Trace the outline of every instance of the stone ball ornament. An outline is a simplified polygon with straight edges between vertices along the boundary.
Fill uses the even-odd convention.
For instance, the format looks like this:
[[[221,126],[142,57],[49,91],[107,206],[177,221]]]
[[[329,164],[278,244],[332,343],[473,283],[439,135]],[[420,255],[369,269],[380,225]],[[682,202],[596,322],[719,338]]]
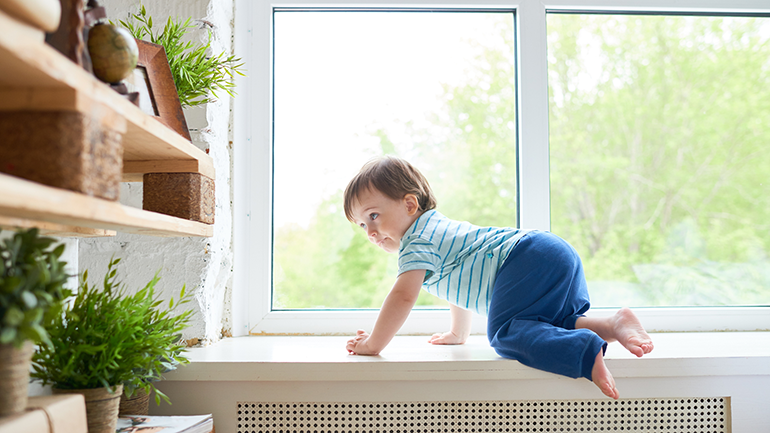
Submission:
[[[88,51],[91,58],[94,76],[107,83],[117,83],[130,75],[137,65],[138,57],[138,47],[134,38],[128,30],[108,23],[100,23],[93,26],[88,33]]]

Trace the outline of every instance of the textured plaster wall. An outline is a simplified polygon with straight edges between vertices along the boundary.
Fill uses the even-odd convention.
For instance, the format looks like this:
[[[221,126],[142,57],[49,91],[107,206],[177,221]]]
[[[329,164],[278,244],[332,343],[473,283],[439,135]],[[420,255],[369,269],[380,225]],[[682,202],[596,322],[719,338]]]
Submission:
[[[117,273],[130,290],[142,288],[159,270],[161,278],[158,286],[163,298],[176,297],[184,284],[194,295],[194,301],[186,307],[196,310],[194,317],[183,338],[190,340],[198,339],[203,345],[213,343],[229,333],[230,320],[229,301],[232,278],[232,207],[230,179],[232,150],[229,127],[231,99],[225,94],[220,94],[219,100],[204,107],[184,110],[194,145],[208,152],[213,159],[216,172],[216,212],[213,238],[166,238],[118,233],[114,238],[80,239],[78,260],[80,272],[89,271],[89,280],[93,283],[100,283],[111,257],[122,259]],[[128,17],[129,12],[137,12],[143,3],[156,28],[161,28],[168,18],[185,20],[189,17],[199,25],[192,38],[205,42],[210,29],[213,52],[231,51],[233,0],[102,0],[109,19],[115,22]],[[142,183],[123,183],[120,202],[141,208]]]

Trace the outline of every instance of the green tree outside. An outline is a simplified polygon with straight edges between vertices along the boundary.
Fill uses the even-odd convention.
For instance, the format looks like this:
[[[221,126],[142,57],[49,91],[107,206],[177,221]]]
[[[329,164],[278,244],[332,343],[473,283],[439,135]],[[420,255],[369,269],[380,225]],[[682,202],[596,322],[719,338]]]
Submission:
[[[593,284],[606,290],[592,290],[593,299],[617,305],[630,296],[642,305],[709,305],[766,304],[770,298],[770,265],[766,252],[770,247],[770,199],[765,167],[770,166],[770,116],[768,19],[599,15],[549,15],[550,132],[552,199],[552,229],[574,244],[584,259],[588,281],[606,281],[610,284]],[[631,296],[627,292],[613,293],[613,282],[633,283]],[[600,72],[591,84],[580,77],[593,66]]]
[[[767,304],[770,297],[770,197],[766,167],[770,166],[770,43],[767,36],[770,19],[557,14],[548,16],[548,31],[552,230],[575,246],[583,259],[594,305],[734,305]],[[463,85],[445,88],[445,111],[436,113],[430,129],[411,129],[413,146],[392,142],[386,129],[373,132],[380,140],[382,153],[397,153],[415,163],[430,180],[439,200],[439,211],[452,218],[489,226],[516,226],[516,187],[515,71],[512,24],[498,18],[493,22],[508,45],[505,50],[485,50]],[[309,227],[284,227],[275,231],[274,284],[276,308],[378,308],[395,279],[396,259],[371,245],[363,233],[344,218],[340,190],[321,204]],[[417,303],[423,306],[446,305],[425,293]]]

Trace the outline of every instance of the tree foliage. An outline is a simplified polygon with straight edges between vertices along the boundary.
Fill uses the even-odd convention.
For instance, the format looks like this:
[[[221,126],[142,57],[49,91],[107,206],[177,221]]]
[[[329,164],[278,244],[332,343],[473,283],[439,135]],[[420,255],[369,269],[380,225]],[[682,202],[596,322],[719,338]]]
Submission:
[[[767,19],[754,18],[553,14],[548,16],[549,118],[552,231],[571,242],[582,256],[595,305],[726,305],[766,303],[770,289],[770,191],[766,175],[770,160],[770,46]],[[501,37],[510,43],[506,49],[486,49],[463,85],[445,88],[445,110],[435,114],[432,128],[412,131],[413,146],[407,148],[388,139],[388,131],[377,131],[384,153],[398,153],[415,163],[431,182],[439,198],[439,211],[452,218],[490,226],[516,226],[516,84],[512,29],[500,27]],[[279,305],[291,308],[320,307],[379,307],[395,276],[395,259],[373,247],[341,214],[341,192],[324,200],[310,228],[283,228],[275,234],[276,292]],[[435,302],[429,298],[421,298],[421,305]]]
[[[762,175],[770,160],[770,93],[767,89],[770,46],[760,27],[768,20],[697,17],[570,15],[549,16],[548,26],[563,30],[549,32],[550,132],[552,201],[552,229],[574,243],[584,260],[589,280],[620,281],[639,284],[634,288],[644,305],[696,305],[753,304],[765,302],[770,284],[766,251],[770,246],[768,186]],[[606,298],[622,304],[624,297],[606,293]],[[589,81],[583,77],[589,70],[600,71]]]

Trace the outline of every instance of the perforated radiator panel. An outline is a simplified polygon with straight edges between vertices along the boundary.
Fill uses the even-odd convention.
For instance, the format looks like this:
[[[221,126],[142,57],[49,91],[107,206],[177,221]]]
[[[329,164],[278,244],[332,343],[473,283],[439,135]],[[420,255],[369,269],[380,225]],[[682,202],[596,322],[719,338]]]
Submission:
[[[433,402],[429,401],[352,403],[348,402],[297,402],[289,403],[239,402],[237,406],[238,416],[237,433],[275,432],[292,433],[414,432],[441,433],[534,432],[701,432],[715,433],[730,432],[730,419],[729,398],[708,398],[625,399],[617,400],[478,401]]]

